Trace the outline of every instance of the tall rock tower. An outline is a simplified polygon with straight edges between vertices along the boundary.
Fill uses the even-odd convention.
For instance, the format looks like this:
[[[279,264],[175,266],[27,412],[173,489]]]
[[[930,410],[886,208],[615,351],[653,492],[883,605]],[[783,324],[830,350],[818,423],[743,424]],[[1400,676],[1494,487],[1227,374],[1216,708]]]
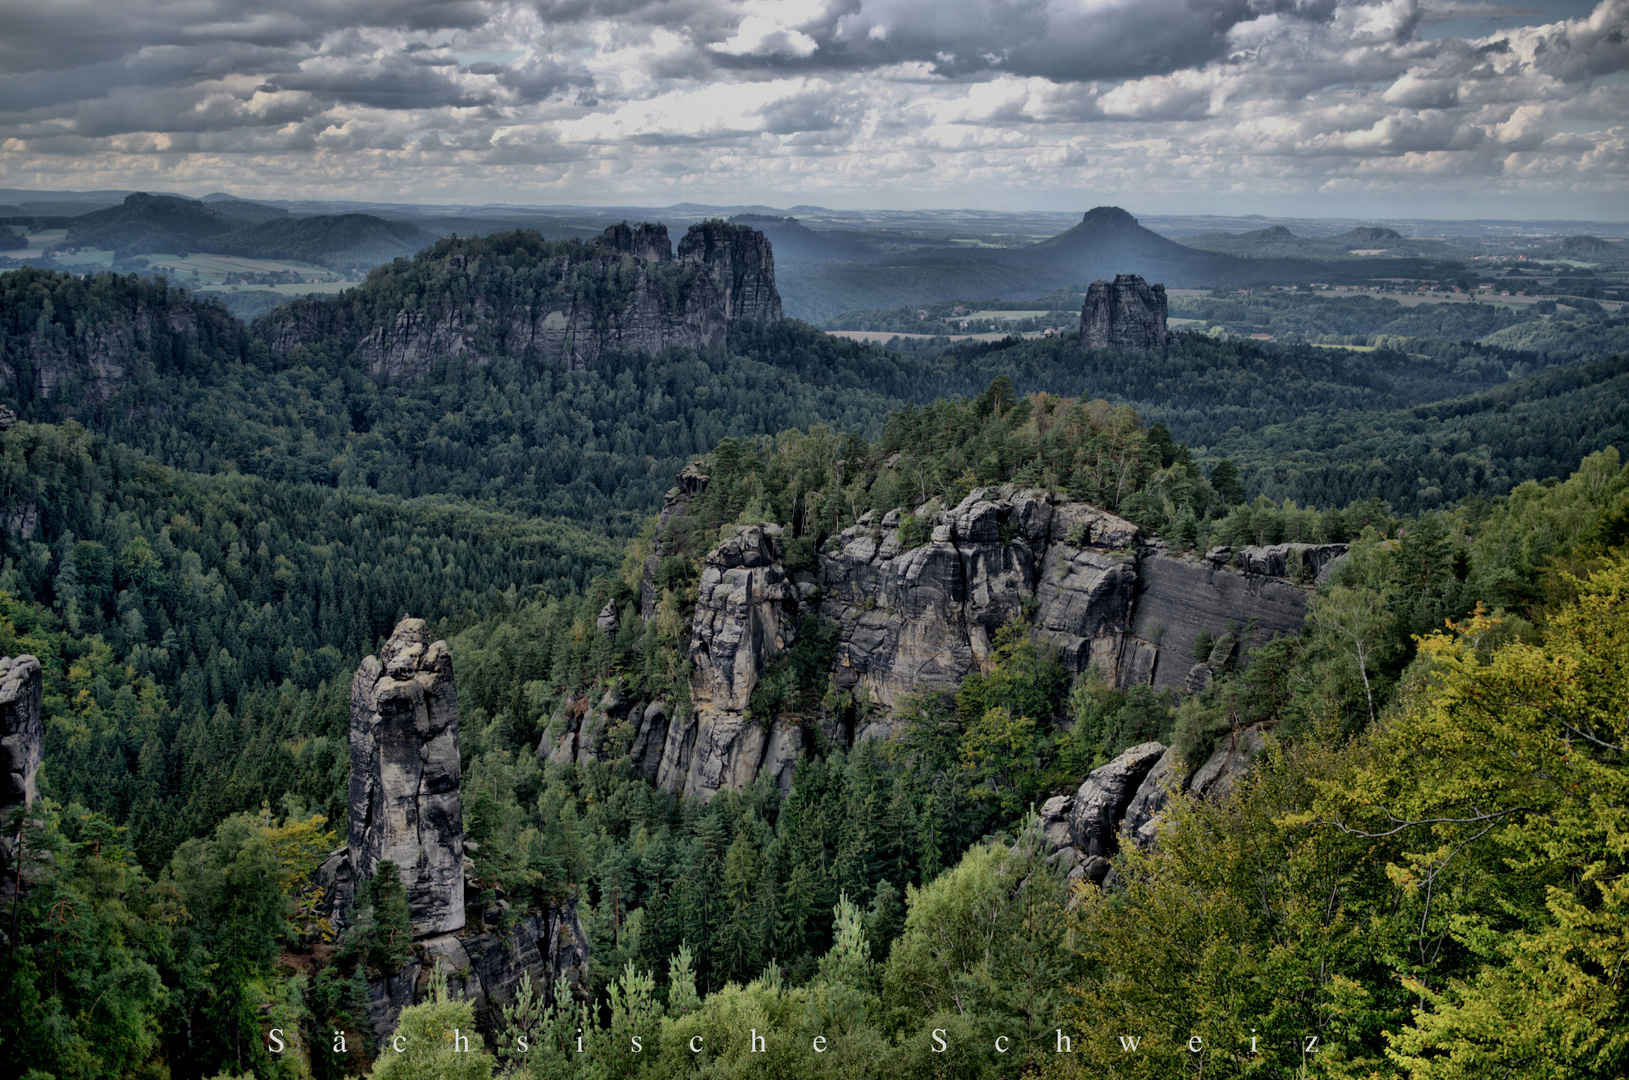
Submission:
[[[709,220],[691,226],[677,247],[679,263],[706,268],[712,273],[723,293],[725,321],[731,326],[748,321],[780,322],[783,317],[781,300],[776,286],[772,246],[764,234],[747,226],[719,220]]]
[[[367,657],[358,669],[352,685],[350,720],[349,866],[357,884],[372,878],[382,860],[398,866],[405,889],[415,937],[452,932],[464,927],[464,856],[456,693],[450,652],[445,641],[430,642],[427,623],[412,618],[401,620],[378,657]]]
[[[14,811],[38,801],[37,775],[42,761],[43,727],[41,715],[42,675],[40,662],[32,654],[0,658],[0,851],[10,857],[11,817]]]
[[[1088,287],[1081,314],[1081,345],[1083,349],[1115,348],[1139,350],[1157,348],[1168,344],[1172,336],[1167,327],[1167,299],[1163,284],[1149,285],[1140,275],[1118,274],[1112,283],[1104,280],[1095,281]]]

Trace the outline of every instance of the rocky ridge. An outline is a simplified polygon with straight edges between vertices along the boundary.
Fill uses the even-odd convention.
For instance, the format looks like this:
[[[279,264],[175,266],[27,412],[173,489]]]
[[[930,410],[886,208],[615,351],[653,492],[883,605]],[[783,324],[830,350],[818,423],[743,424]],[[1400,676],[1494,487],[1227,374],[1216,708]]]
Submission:
[[[386,269],[361,288],[334,299],[310,298],[281,306],[258,321],[254,329],[279,359],[301,346],[336,338],[373,373],[395,381],[421,378],[439,360],[450,359],[468,366],[487,365],[499,356],[526,357],[576,370],[591,368],[608,352],[655,354],[669,347],[720,348],[730,327],[746,321],[780,321],[782,314],[770,242],[754,229],[717,220],[692,225],[674,253],[665,225],[612,226],[592,242],[547,243],[535,235],[515,234],[499,252],[446,239],[408,262]],[[420,303],[379,314],[368,294],[390,285],[393,276],[431,276]]]
[[[1149,285],[1141,276],[1133,274],[1117,274],[1113,281],[1098,280],[1091,283],[1084,298],[1081,316],[1080,344],[1083,349],[1116,348],[1138,350],[1157,348],[1168,344],[1172,337],[1167,324],[1167,300],[1164,284]]]
[[[110,291],[120,303],[95,317],[79,320],[71,328],[55,325],[39,327],[15,340],[12,355],[28,358],[21,371],[0,357],[0,383],[15,385],[20,377],[32,380],[32,392],[43,398],[68,398],[99,404],[108,402],[130,379],[140,365],[160,356],[170,363],[195,351],[207,339],[227,339],[243,330],[224,308],[177,291],[161,296],[135,289]]]
[[[751,716],[751,693],[776,656],[792,645],[803,617],[814,614],[837,626],[835,686],[863,704],[850,728],[825,718],[818,740],[836,746],[893,733],[893,711],[905,694],[920,689],[952,690],[988,661],[997,629],[1018,617],[1056,647],[1070,673],[1095,666],[1113,686],[1151,686],[1180,696],[1201,691],[1219,671],[1249,662],[1250,653],[1275,636],[1299,632],[1312,586],[1326,574],[1345,546],[1296,544],[1213,550],[1202,557],[1172,549],[1113,514],[1037,490],[1009,486],[974,490],[955,508],[865,514],[820,552],[818,573],[791,580],[784,567],[782,529],[769,523],[740,527],[705,559],[689,645],[692,708],[676,716],[666,703],[630,701],[618,683],[592,708],[585,701],[552,717],[537,754],[551,761],[614,760],[623,755],[663,790],[706,800],[721,790],[745,788],[766,770],[785,788],[808,733],[797,720]],[[705,490],[707,476],[691,466],[668,496],[653,547],[660,553],[664,529],[686,519],[688,501]],[[653,613],[658,553],[646,560],[641,608]],[[1203,659],[1194,660],[1200,641],[1213,642]],[[1114,803],[1114,821],[1130,804]]]

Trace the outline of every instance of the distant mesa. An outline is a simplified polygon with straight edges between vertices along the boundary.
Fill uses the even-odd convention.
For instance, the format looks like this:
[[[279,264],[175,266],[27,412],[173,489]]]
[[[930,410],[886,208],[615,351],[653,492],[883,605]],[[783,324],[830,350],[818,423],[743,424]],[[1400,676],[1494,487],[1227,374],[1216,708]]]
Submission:
[[[1168,329],[1166,292],[1163,284],[1149,284],[1140,276],[1133,274],[1117,274],[1113,281],[1099,280],[1089,285],[1082,308],[1080,340],[1082,349],[1113,348],[1139,350],[1159,348],[1169,343],[1172,335]]]

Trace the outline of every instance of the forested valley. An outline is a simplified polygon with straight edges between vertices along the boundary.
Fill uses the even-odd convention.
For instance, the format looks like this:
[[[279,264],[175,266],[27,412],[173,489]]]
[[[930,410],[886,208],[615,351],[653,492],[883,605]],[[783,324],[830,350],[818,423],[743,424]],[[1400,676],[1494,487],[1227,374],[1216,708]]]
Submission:
[[[398,1077],[959,1076],[1221,1076],[1618,1077],[1629,1067],[1625,861],[1629,688],[1629,370],[1606,350],[1519,351],[1443,339],[1347,350],[1180,335],[1163,351],[1083,353],[1071,337],[970,344],[916,357],[836,339],[800,322],[732,326],[724,349],[617,355],[579,372],[516,356],[438,365],[416,382],[377,378],[338,346],[275,354],[258,332],[160,282],[26,270],[0,276],[0,372],[19,421],[0,436],[0,654],[41,659],[46,733],[41,802],[25,818],[0,993],[12,1020],[0,1040],[5,1073],[25,1077]],[[934,513],[1007,483],[1093,504],[1186,552],[1290,543],[1350,545],[1348,555],[1311,596],[1305,626],[1184,698],[1070,671],[1017,619],[958,690],[911,695],[890,739],[808,745],[785,791],[769,777],[703,802],[660,791],[614,751],[586,764],[547,761],[538,744],[608,690],[688,708],[691,623],[709,553],[743,524],[777,523],[788,575],[815,568],[848,528],[899,510],[902,546],[928,545]],[[367,986],[411,956],[405,901],[387,873],[362,885],[362,918],[335,936],[318,903],[317,864],[345,838],[351,672],[409,614],[448,641],[458,677],[463,803],[482,920],[571,900],[592,946],[587,986],[528,987],[474,1052],[393,1057],[369,1031]],[[1244,728],[1264,723],[1272,740],[1230,799],[1176,799],[1156,846],[1117,855],[1114,888],[1071,890],[1041,841],[1035,810],[1132,746],[1159,739],[1191,770]],[[835,630],[811,616],[753,693],[753,717],[853,723],[870,706],[832,681]],[[135,364],[99,389],[97,368],[62,363],[90,329],[111,338],[137,309],[154,315]],[[415,1035],[476,1027],[472,1005],[438,985],[396,1028]],[[696,461],[710,480],[659,546],[652,520],[680,468]],[[642,574],[654,552],[655,612],[641,615]],[[298,1033],[291,1052],[272,1053],[265,1030]],[[48,364],[73,376],[35,392]]]

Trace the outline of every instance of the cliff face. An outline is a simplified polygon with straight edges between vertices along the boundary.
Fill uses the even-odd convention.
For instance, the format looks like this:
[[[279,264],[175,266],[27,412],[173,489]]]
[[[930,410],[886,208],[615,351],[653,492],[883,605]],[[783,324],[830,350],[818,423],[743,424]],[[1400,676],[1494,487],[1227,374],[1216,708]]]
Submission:
[[[740,321],[780,321],[782,317],[781,301],[776,288],[771,244],[764,234],[747,226],[711,219],[691,227],[679,245],[678,253],[681,264],[703,268],[722,290],[724,297],[724,318],[731,324]]]
[[[1167,326],[1167,301],[1164,284],[1149,285],[1142,277],[1131,274],[1117,274],[1113,281],[1099,280],[1090,284],[1084,299],[1081,317],[1081,347],[1087,350],[1112,347],[1124,349],[1149,349],[1161,347],[1172,339]]]
[[[0,349],[0,383],[27,386],[25,395],[62,400],[71,405],[105,403],[124,386],[143,363],[152,367],[188,366],[202,351],[236,351],[243,329],[224,309],[212,304],[202,304],[186,294],[131,280],[99,291],[107,306],[87,316],[54,321],[54,312],[12,339],[9,348]]]
[[[613,760],[625,752],[665,790],[706,799],[718,791],[749,786],[765,768],[785,787],[805,738],[801,726],[750,717],[751,692],[776,655],[792,645],[802,617],[813,613],[838,627],[834,683],[868,704],[854,731],[823,730],[824,741],[839,745],[893,733],[892,714],[904,695],[918,689],[952,690],[989,660],[996,631],[1017,616],[1058,649],[1069,672],[1095,667],[1116,687],[1151,686],[1181,695],[1199,692],[1226,667],[1247,663],[1251,652],[1275,636],[1299,632],[1311,586],[1345,550],[1343,545],[1292,545],[1212,551],[1202,558],[1170,550],[1123,519],[1086,505],[1011,486],[974,491],[956,508],[922,516],[905,530],[907,511],[864,515],[821,552],[819,575],[790,582],[782,564],[780,528],[769,524],[745,527],[709,555],[698,592],[690,649],[692,713],[670,719],[665,705],[642,721],[639,704],[605,700],[578,719],[558,713],[538,753],[553,760]],[[658,529],[685,516],[688,500],[705,488],[706,476],[690,468],[687,482],[671,492]],[[1124,815],[1137,783],[1110,807],[1115,822]],[[1207,657],[1195,662],[1195,648],[1204,635],[1214,643]],[[646,563],[645,596],[651,597],[654,557]],[[1113,845],[1099,840],[1098,855]]]
[[[333,300],[309,300],[279,307],[254,327],[276,357],[285,357],[297,347],[335,338],[373,373],[394,380],[421,378],[438,360],[449,359],[468,365],[488,364],[497,356],[525,357],[582,371],[610,352],[653,354],[672,347],[720,348],[730,325],[751,320],[777,321],[782,317],[769,241],[752,229],[715,221],[692,226],[680,243],[675,259],[665,225],[613,226],[592,243],[547,243],[534,234],[440,243],[415,258],[375,272],[364,286]]]

